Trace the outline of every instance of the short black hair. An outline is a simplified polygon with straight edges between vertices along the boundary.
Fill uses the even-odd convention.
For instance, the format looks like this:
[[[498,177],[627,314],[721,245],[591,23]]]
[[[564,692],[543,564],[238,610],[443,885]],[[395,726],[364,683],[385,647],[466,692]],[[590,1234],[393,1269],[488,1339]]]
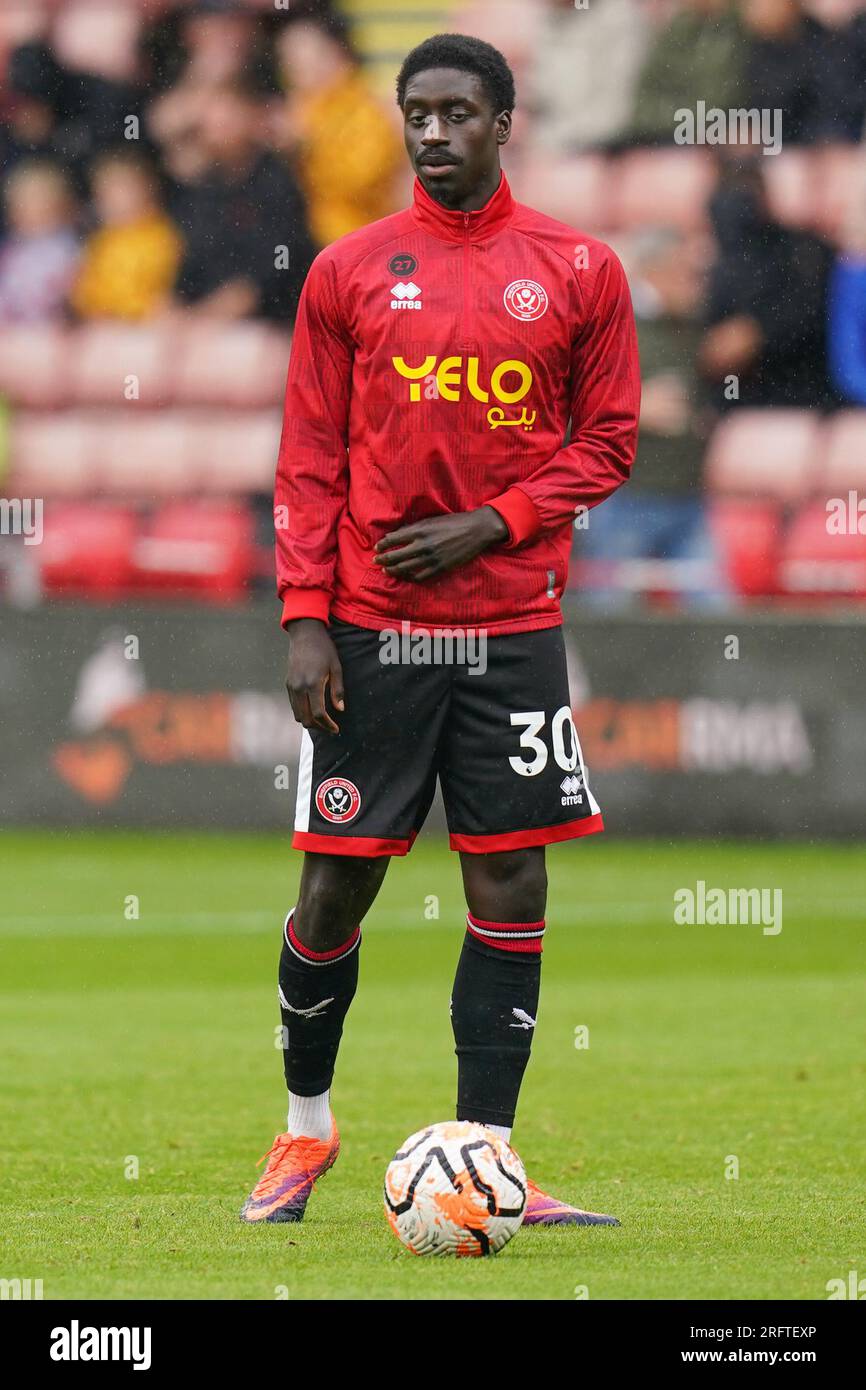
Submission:
[[[515,109],[516,99],[513,73],[502,53],[490,44],[480,39],[466,35],[445,33],[432,36],[411,50],[404,61],[397,78],[397,103],[403,109],[406,87],[410,79],[418,73],[433,68],[451,68],[475,74],[481,79],[496,114]]]

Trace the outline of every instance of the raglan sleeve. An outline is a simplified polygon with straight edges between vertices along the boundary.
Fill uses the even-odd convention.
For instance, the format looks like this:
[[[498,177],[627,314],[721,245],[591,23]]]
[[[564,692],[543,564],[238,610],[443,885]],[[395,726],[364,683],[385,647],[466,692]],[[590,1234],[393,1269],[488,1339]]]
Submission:
[[[339,310],[333,260],[323,253],[315,259],[301,293],[295,325],[286,386],[283,423],[274,491],[274,513],[277,591],[282,603],[281,625],[303,616],[328,621],[337,553],[337,528],[348,499],[348,428],[353,350],[351,336]]]
[[[578,507],[591,508],[608,498],[629,476],[636,451],[640,400],[640,378],[636,329],[628,284],[621,263],[607,247],[586,309],[572,339],[571,430],[569,441],[533,473],[488,502],[504,519],[510,533],[502,548],[514,548],[538,534],[558,529],[575,516]]]

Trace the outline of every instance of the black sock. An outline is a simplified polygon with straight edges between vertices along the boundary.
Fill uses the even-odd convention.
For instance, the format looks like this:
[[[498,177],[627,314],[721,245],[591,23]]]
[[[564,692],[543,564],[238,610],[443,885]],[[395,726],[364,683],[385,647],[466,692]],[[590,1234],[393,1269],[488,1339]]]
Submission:
[[[544,922],[503,924],[483,921],[468,914],[466,934],[458,964],[452,998],[452,1023],[458,1060],[457,1119],[512,1127],[520,1088],[529,1057],[538,1004]]]
[[[331,1084],[345,1017],[357,988],[359,961],[360,927],[356,928],[348,940],[335,950],[324,953],[313,952],[299,941],[294,931],[291,912],[284,928],[279,970],[279,994],[283,1033],[284,1069],[288,1089],[296,1095],[309,1096],[319,1095],[328,1090]]]

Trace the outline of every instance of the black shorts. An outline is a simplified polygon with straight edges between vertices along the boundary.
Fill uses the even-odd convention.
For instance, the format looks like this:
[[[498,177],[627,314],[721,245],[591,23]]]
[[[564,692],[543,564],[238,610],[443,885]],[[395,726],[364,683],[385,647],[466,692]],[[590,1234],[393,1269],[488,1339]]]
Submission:
[[[441,784],[452,850],[482,853],[548,844],[603,830],[602,815],[590,789],[571,712],[562,627],[489,637],[476,645],[447,640],[448,629],[432,629],[426,653],[416,632],[390,636],[332,618],[329,629],[342,662],[346,709],[341,713],[327,706],[341,733],[304,730],[300,755],[293,848],[358,856],[406,855],[422,826],[434,796],[437,774]],[[432,637],[443,633],[438,649]]]

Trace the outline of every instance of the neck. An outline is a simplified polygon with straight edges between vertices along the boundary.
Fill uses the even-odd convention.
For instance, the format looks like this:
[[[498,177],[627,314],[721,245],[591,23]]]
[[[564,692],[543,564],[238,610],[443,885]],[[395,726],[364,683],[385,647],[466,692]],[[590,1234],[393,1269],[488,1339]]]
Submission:
[[[459,197],[449,196],[446,189],[438,190],[435,185],[427,190],[431,197],[442,206],[450,210],[466,212],[478,210],[485,206],[499,186],[501,175],[500,165],[496,164],[479,182],[471,192]]]

